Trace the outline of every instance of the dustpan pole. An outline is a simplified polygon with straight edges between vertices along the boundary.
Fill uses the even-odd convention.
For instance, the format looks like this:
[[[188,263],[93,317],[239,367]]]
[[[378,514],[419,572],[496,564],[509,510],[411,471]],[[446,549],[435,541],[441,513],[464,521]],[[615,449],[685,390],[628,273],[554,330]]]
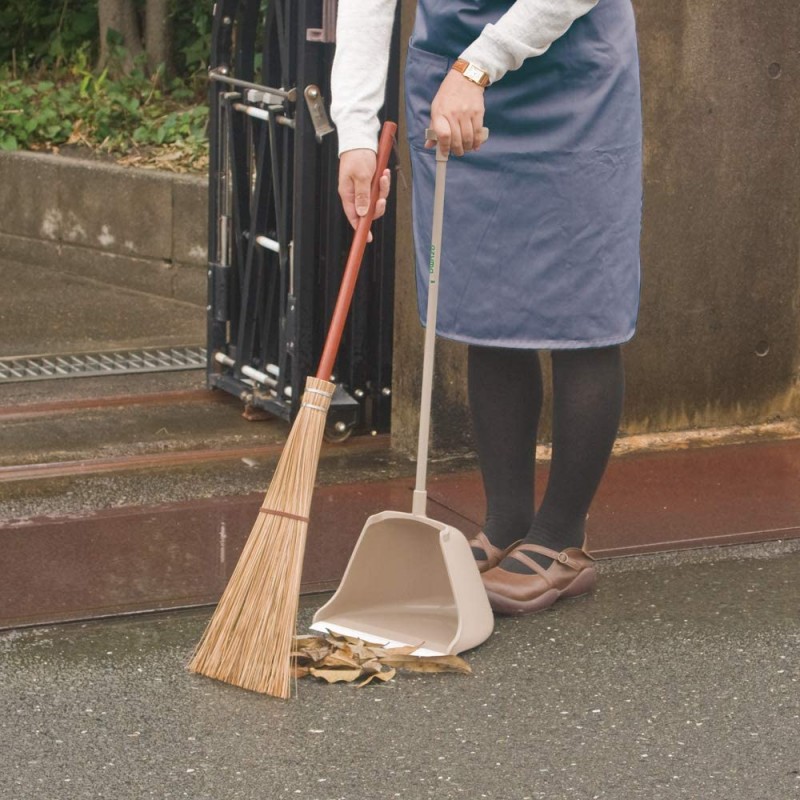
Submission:
[[[443,221],[445,183],[448,155],[443,153],[437,144],[436,151],[436,166],[430,258],[426,324],[425,332],[419,431],[417,459],[416,481],[412,504],[412,514],[426,516],[427,500],[427,492],[426,487],[431,411],[437,313],[438,307],[439,275]],[[434,140],[435,134],[428,129],[425,139]]]

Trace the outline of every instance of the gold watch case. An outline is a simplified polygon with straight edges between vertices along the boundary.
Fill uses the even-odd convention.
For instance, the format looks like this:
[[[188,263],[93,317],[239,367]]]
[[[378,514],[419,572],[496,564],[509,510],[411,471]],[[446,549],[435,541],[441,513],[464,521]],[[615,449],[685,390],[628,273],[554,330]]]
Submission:
[[[457,59],[451,68],[464,75],[464,77],[484,88],[489,85],[489,74],[479,67],[463,59]]]

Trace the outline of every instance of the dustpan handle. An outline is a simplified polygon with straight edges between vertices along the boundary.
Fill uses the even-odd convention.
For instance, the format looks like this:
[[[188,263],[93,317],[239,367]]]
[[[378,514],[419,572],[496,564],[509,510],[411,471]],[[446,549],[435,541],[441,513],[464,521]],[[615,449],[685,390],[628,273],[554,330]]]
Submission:
[[[338,351],[367,242],[368,235],[373,221],[376,206],[380,193],[380,179],[387,166],[394,142],[397,127],[395,123],[387,121],[383,125],[378,147],[376,168],[371,185],[369,206],[366,214],[360,218],[351,245],[335,306],[316,377],[329,382]]]
[[[430,429],[436,329],[438,306],[439,280],[446,174],[448,157],[437,145],[436,150],[436,169],[435,176],[427,309],[425,331],[419,432],[417,458],[416,483],[412,503],[412,514],[426,516],[427,496],[426,485]],[[426,141],[438,141],[434,129],[426,129],[425,134]],[[488,139],[489,132],[488,128],[482,128],[480,134],[482,143]]]
[[[419,432],[417,458],[416,483],[412,503],[412,514],[426,516],[427,496],[426,485],[431,415],[433,374],[435,354],[435,343],[438,302],[440,262],[443,221],[445,183],[448,155],[442,153],[441,148],[437,146],[431,241],[426,323],[424,348]],[[435,133],[429,129],[425,133],[427,141],[436,141]]]

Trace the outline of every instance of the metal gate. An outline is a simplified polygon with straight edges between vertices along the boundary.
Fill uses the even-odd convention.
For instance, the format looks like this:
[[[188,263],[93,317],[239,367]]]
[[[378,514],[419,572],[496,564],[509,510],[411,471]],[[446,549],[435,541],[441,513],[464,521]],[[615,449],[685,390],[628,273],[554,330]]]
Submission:
[[[208,366],[208,385],[240,396],[251,416],[262,410],[289,420],[295,416],[306,376],[315,373],[352,236],[337,195],[337,140],[327,115],[330,70],[334,51],[336,0],[217,0],[214,10],[212,53],[210,63],[210,124]],[[344,438],[354,430],[388,430],[390,420],[394,236],[394,207],[392,197],[385,217],[373,227],[374,240],[365,257],[333,378],[338,387],[328,415],[328,438]],[[398,43],[395,35],[385,113],[395,120],[398,102]]]

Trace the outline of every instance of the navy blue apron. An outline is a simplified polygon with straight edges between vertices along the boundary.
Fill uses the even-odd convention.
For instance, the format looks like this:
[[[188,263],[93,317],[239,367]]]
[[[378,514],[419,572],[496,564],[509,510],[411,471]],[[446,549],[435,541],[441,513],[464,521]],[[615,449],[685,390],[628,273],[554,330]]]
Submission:
[[[636,32],[631,0],[602,0],[579,20],[541,56],[527,59],[519,70],[510,72],[484,92],[490,140],[478,152],[451,158],[448,168],[437,333],[457,341],[490,346],[551,349],[607,346],[627,341],[634,334],[639,300],[639,248],[642,190],[641,106]],[[511,0],[419,0],[405,71],[407,128],[412,154],[414,234],[420,318],[425,320],[435,155],[423,147],[431,101],[455,59],[479,35],[485,24],[494,22],[512,5]]]

